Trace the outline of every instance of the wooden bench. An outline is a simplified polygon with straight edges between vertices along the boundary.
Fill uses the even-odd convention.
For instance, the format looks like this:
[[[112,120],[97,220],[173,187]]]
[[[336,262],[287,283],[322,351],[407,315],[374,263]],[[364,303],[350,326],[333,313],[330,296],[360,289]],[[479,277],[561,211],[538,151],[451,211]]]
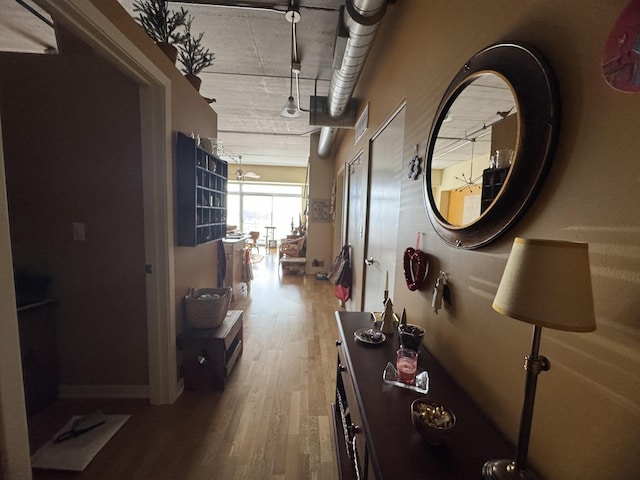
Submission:
[[[198,390],[203,389],[224,390],[225,382],[243,349],[243,339],[242,310],[229,310],[224,320],[218,327],[210,329],[196,329],[190,328],[177,335],[177,347],[183,351],[183,374],[185,390]]]

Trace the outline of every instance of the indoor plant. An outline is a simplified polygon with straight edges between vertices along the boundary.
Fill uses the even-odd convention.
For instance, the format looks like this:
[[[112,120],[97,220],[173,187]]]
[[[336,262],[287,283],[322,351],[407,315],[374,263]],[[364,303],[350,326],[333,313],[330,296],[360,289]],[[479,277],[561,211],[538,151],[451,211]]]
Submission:
[[[191,82],[198,91],[202,80],[197,76],[203,69],[213,64],[215,55],[202,45],[202,40],[204,33],[200,33],[196,38],[191,33],[191,25],[193,18],[190,16],[185,22],[185,32],[184,39],[178,46],[178,59],[183,66],[182,70],[187,80]]]
[[[139,13],[134,19],[143,27],[145,31],[156,43],[167,56],[175,64],[177,56],[177,48],[173,45],[178,45],[185,40],[185,33],[179,31],[180,27],[185,26],[188,12],[181,7],[178,11],[170,11],[166,0],[136,0],[133,4],[133,11]]]

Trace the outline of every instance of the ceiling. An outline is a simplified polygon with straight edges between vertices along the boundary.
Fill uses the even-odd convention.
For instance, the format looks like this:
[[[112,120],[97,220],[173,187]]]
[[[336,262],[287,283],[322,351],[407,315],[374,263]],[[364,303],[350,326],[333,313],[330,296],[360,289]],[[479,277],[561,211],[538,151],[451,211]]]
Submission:
[[[333,52],[338,22],[339,9],[345,0],[294,0],[301,16],[296,26],[297,52],[301,70],[298,81],[293,77],[293,97],[297,97],[297,84],[299,88],[301,115],[296,118],[286,118],[279,115],[289,97],[292,50],[292,24],[284,17],[289,5],[288,0],[219,1],[204,0],[196,2],[168,2],[171,9],[185,8],[193,17],[192,33],[204,32],[203,45],[215,54],[214,64],[199,74],[202,80],[201,96],[217,100],[210,105],[218,114],[218,139],[227,155],[227,160],[237,161],[242,155],[242,163],[257,165],[307,166],[309,153],[309,134],[318,129],[309,125],[309,97],[314,94],[326,96],[332,71]],[[28,9],[32,8],[50,21],[49,16],[31,0],[0,0],[0,51],[43,53],[46,48],[56,46],[53,29]],[[133,0],[117,0],[134,17]]]
[[[293,0],[301,16],[296,26],[297,58],[302,67],[297,79],[293,77],[293,96],[297,97],[298,86],[301,112],[298,118],[287,118],[279,115],[290,93],[292,49],[292,25],[285,16],[291,0],[256,0],[234,1],[201,0],[196,2],[169,1],[170,9],[184,8],[193,16],[192,33],[204,32],[203,45],[215,54],[214,64],[199,74],[202,80],[201,96],[217,100],[210,105],[218,114],[218,141],[225,153],[224,158],[237,163],[241,155],[243,165],[307,166],[310,146],[309,134],[319,129],[309,125],[309,104],[311,95],[327,96],[333,67],[333,54],[337,31],[340,6],[344,4],[344,0]],[[433,167],[441,168],[473,158],[483,157],[482,162],[488,161],[491,140],[481,128],[501,119],[496,112],[516,109],[509,87],[496,76],[486,75],[475,80],[456,101],[450,109],[452,121],[443,123],[438,135],[441,139],[436,146]],[[53,28],[36,15],[41,13],[50,23],[50,17],[31,0],[0,0],[0,50],[39,53],[56,46]],[[134,18],[133,0],[117,0]]]
[[[472,83],[467,84],[451,104],[447,111],[446,116],[438,131],[433,153],[432,168],[441,169],[453,166],[462,162],[471,162],[476,161],[481,164],[475,172],[480,174],[483,168],[487,168],[491,153],[492,125],[508,116],[517,114],[517,107],[509,85],[500,77],[491,73],[483,73],[476,76]]]

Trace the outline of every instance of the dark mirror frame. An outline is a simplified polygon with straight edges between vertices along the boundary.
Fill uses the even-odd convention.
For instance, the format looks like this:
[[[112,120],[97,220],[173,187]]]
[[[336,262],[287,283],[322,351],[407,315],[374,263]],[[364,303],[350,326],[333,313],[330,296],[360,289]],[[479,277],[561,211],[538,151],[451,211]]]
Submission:
[[[475,249],[486,245],[506,232],[525,212],[536,196],[550,167],[552,157],[556,147],[560,115],[558,94],[555,79],[549,66],[544,58],[530,46],[519,43],[498,43],[482,50],[468,60],[449,85],[437,110],[430,133],[425,156],[426,164],[423,187],[426,210],[435,230],[446,243],[462,249]],[[510,85],[518,107],[518,141],[511,168],[504,187],[490,207],[475,222],[462,226],[451,225],[440,213],[433,198],[431,168],[436,137],[449,109],[464,88],[472,82],[481,73],[492,73],[501,77]]]

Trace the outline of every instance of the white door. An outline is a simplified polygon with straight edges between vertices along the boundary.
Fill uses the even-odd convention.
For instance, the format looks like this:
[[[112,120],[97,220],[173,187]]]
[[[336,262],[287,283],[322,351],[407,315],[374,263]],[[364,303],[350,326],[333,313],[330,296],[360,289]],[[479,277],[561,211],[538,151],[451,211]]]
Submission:
[[[366,240],[364,276],[364,311],[382,311],[383,307],[382,301],[388,276],[389,296],[393,299],[395,273],[396,269],[398,225],[401,184],[403,165],[402,159],[405,116],[404,105],[386,126],[373,138],[370,149],[370,173],[368,215],[369,220]]]
[[[347,309],[351,311],[360,311],[362,307],[362,284],[363,272],[362,263],[358,259],[364,258],[364,240],[366,225],[366,170],[363,164],[363,155],[361,151],[352,161],[347,164],[345,169],[346,179],[346,188],[345,203],[346,207],[343,212],[343,218],[347,218],[343,223],[343,228],[346,228],[346,243],[351,245],[352,280],[351,299],[347,304]]]

